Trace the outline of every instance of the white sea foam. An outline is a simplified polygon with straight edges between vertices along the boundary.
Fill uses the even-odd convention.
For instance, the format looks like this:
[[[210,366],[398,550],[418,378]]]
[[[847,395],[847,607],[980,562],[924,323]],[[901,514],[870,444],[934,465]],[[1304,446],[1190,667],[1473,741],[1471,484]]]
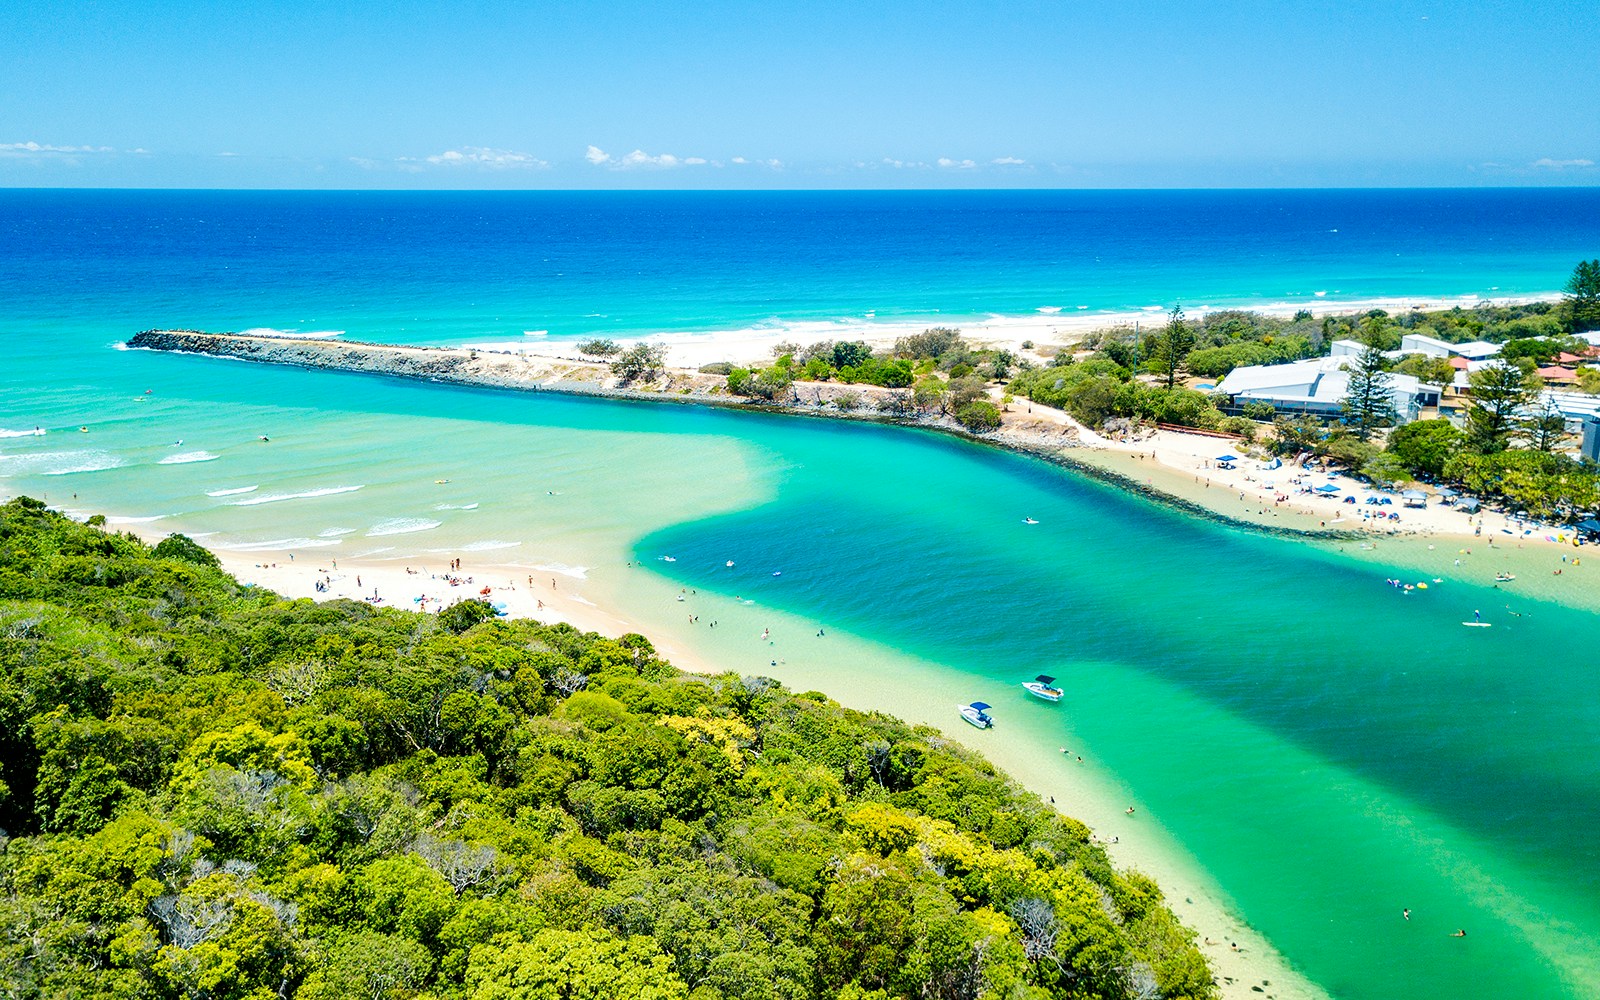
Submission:
[[[306,339],[328,338],[341,336],[347,331],[339,330],[311,331],[289,330],[270,328],[252,328],[240,332],[239,336],[252,336]]]
[[[1047,306],[1045,307],[1038,307],[1036,311],[1043,314],[1052,315],[1060,313],[1062,311],[1062,307],[1056,306]]]
[[[517,541],[505,541],[492,539],[473,542],[459,547],[458,551],[478,552],[499,550],[512,548],[520,546],[523,542]]]
[[[456,510],[465,510],[469,511],[478,509],[480,503],[475,502],[463,505],[443,503],[435,505],[433,509],[437,511]]]
[[[529,568],[539,571],[555,573],[577,579],[587,579],[588,567],[570,566],[557,563],[551,564],[539,564]]]
[[[54,476],[114,469],[124,465],[124,460],[108,452],[95,450],[48,452],[0,456],[0,478],[24,475]]]
[[[250,506],[296,499],[310,498],[355,492],[365,487],[363,485],[325,488],[295,493],[279,494],[270,494],[232,502],[232,505],[245,506]]]
[[[241,552],[266,551],[329,547],[342,544],[337,540],[296,537],[263,541],[247,542],[216,542],[212,547],[229,551]]]
[[[391,518],[380,522],[374,526],[365,533],[366,537],[377,537],[426,531],[440,526],[443,522],[424,518]]]
[[[548,330],[523,330],[523,336],[530,337],[543,337],[548,336],[549,332]]]
[[[181,453],[167,456],[159,460],[157,464],[167,465],[188,464],[212,461],[218,459],[219,455],[202,450],[198,451]]]
[[[37,428],[30,430],[12,430],[0,429],[0,438],[15,438],[20,437],[43,436],[47,433],[43,428]]]
[[[161,520],[169,515],[156,515],[152,516],[139,517],[125,516],[107,516],[106,523],[110,525],[125,525],[150,523]]]
[[[222,489],[208,492],[206,496],[217,498],[245,494],[253,492],[260,488],[257,484],[245,487]]]
[[[323,530],[317,534],[319,538],[337,538],[342,536],[351,534],[358,530],[354,528],[334,527]]]

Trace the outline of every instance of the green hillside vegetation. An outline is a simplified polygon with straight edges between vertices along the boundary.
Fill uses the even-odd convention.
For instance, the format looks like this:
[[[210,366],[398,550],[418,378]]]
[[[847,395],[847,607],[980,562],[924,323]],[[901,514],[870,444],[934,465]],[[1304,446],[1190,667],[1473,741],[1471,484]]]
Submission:
[[[434,616],[348,601],[292,601],[234,582],[202,548],[178,535],[156,547],[69,521],[24,498],[0,507],[0,827],[0,997],[16,998],[203,998],[207,1000],[733,998],[1213,997],[1204,961],[1146,877],[1115,870],[1088,833],[933,731],[843,709],[818,693],[792,694],[768,679],[679,674],[638,634],[615,638],[503,619],[476,601]]]

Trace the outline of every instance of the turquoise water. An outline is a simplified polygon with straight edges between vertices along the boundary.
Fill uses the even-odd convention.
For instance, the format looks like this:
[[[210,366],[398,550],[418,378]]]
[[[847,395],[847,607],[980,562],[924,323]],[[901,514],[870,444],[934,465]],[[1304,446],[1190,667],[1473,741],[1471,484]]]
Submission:
[[[114,349],[130,331],[150,326],[333,328],[379,339],[451,341],[549,326],[551,335],[752,325],[770,320],[1027,311],[1043,306],[1139,307],[1184,290],[1186,301],[1273,301],[1303,289],[1347,289],[1352,296],[1547,291],[1600,242],[1600,197],[1586,192],[1337,193],[1199,195],[870,198],[578,198],[570,203],[442,197],[0,194],[0,343],[0,444],[0,491],[186,531],[234,552],[407,562],[445,558],[565,573],[564,588],[645,602],[639,617],[715,664],[820,684],[843,699],[944,714],[956,698],[985,698],[1000,710],[995,751],[1049,759],[1068,741],[1139,803],[1138,823],[1160,823],[1292,962],[1339,997],[1600,995],[1599,701],[1587,652],[1600,636],[1594,615],[1530,601],[1510,618],[1503,593],[1453,580],[1408,596],[1381,583],[1394,571],[1293,542],[1249,536],[1160,509],[1044,464],[917,432],[695,409],[496,393]],[[1015,683],[1043,670],[1062,677],[1070,698],[1055,708],[1026,701]],[[724,622],[715,635],[683,623],[688,610]],[[1477,608],[1496,628],[1461,629]],[[671,602],[679,586],[697,591],[690,607]]]

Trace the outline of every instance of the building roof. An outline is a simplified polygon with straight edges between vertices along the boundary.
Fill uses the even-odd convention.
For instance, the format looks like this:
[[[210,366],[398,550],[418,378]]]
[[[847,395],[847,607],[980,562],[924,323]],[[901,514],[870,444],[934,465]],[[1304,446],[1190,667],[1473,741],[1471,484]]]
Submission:
[[[1217,386],[1217,392],[1241,398],[1336,405],[1344,399],[1348,391],[1349,373],[1344,366],[1349,363],[1347,357],[1329,356],[1273,365],[1248,366],[1234,369]],[[1390,375],[1395,395],[1417,395],[1424,386],[1416,376],[1394,373]]]
[[[1499,354],[1502,345],[1483,341],[1475,341],[1466,343],[1451,345],[1452,353],[1471,359],[1480,359],[1492,357]]]

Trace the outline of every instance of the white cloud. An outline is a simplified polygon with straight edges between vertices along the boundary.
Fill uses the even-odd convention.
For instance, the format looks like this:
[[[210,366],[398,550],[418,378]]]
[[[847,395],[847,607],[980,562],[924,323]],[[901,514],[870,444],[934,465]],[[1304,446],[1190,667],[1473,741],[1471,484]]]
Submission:
[[[942,157],[937,160],[938,166],[945,169],[972,169],[976,167],[976,162],[970,159],[956,160],[946,157]]]
[[[486,147],[464,147],[457,150],[450,150],[425,158],[426,164],[455,168],[470,168],[492,170],[528,169],[543,169],[549,166],[548,162],[526,153]],[[410,158],[401,158],[401,162],[412,163],[417,162]]]
[[[904,161],[888,157],[884,157],[882,161],[885,165],[898,169],[926,169],[928,164],[918,161]]]
[[[1016,157],[1007,156],[991,159],[990,164],[1001,166],[1013,166],[1026,165],[1027,161]]]
[[[1557,171],[1571,169],[1583,169],[1595,167],[1595,161],[1588,159],[1556,159],[1545,157],[1532,162],[1530,166],[1536,169],[1553,170]]]
[[[74,157],[87,154],[105,154],[119,152],[112,147],[83,145],[79,146],[66,146],[50,144],[42,144],[35,141],[0,143],[0,156],[16,158],[35,158]],[[134,150],[141,153],[145,150]]]
[[[722,162],[699,156],[678,156],[670,153],[650,154],[639,148],[621,156],[614,156],[593,145],[588,145],[584,158],[592,165],[615,170],[648,169],[672,169],[684,167],[703,166],[722,167]],[[736,157],[731,161],[736,164],[745,164],[751,162],[742,157]],[[771,164],[777,161],[765,161]]]

